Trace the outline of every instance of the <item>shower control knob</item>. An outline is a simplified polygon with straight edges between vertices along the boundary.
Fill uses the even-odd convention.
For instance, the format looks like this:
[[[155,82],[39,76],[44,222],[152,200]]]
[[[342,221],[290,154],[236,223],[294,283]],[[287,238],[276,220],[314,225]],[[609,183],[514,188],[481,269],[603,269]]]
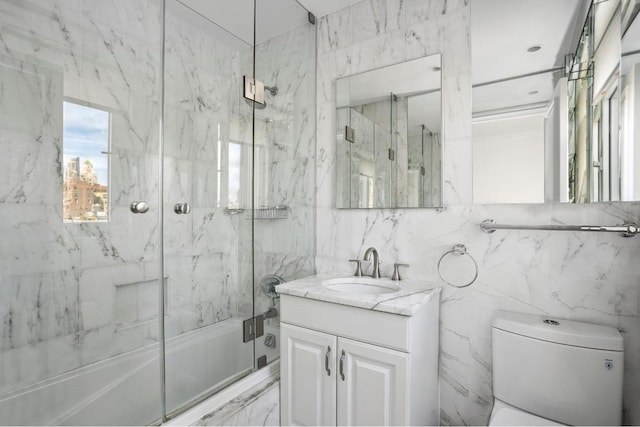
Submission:
[[[185,202],[185,203],[180,202],[175,204],[174,208],[174,212],[177,214],[188,214],[191,212],[191,208],[190,204]]]
[[[135,214],[143,214],[149,211],[149,205],[147,202],[143,201],[135,201],[131,203],[130,208],[131,212]]]

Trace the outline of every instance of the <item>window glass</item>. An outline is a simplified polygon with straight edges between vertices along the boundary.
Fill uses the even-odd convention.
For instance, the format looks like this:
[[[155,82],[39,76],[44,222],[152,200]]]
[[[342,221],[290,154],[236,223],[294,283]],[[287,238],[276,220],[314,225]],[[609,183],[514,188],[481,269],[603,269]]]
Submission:
[[[110,115],[107,111],[70,102],[64,102],[63,119],[63,163],[64,167],[63,186],[63,220],[70,222],[87,221],[108,221],[109,217],[108,176],[109,178],[108,165]]]

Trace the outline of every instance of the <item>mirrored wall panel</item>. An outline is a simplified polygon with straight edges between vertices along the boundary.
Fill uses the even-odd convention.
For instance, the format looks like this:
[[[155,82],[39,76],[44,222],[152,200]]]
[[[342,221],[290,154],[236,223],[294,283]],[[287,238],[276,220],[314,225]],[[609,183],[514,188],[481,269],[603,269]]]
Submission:
[[[472,25],[473,110],[473,203],[534,203],[557,202],[580,203],[639,200],[636,182],[640,164],[633,153],[634,137],[633,127],[639,126],[633,98],[638,96],[631,71],[635,50],[634,23],[639,1],[538,0],[472,0],[471,5]],[[500,25],[494,25],[496,12],[502,17]]]
[[[336,80],[337,178],[336,182],[337,208],[353,208],[442,207],[442,107],[441,84],[441,55],[440,53]]]

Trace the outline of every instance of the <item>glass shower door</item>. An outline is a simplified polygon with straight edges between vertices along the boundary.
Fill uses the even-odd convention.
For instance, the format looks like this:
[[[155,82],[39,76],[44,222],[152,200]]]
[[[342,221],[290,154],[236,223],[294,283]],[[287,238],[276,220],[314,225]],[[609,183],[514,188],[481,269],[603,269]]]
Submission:
[[[254,370],[253,342],[243,342],[243,320],[251,318],[253,313],[251,202],[252,108],[242,97],[242,76],[253,74],[253,0],[208,3],[196,11],[187,6],[189,1],[168,0],[165,25],[163,199],[164,216],[165,342],[166,413],[170,415],[206,397]]]
[[[34,425],[147,424],[161,418],[158,346],[158,294],[160,280],[158,148],[160,115],[161,2],[149,0],[136,2],[0,0],[0,167],[2,174],[0,181],[0,330],[0,421],[6,425]]]

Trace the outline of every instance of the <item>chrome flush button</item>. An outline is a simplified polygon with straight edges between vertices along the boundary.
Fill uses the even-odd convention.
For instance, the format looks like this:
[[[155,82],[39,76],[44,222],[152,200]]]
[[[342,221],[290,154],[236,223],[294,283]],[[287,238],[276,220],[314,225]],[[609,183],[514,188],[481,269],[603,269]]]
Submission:
[[[557,326],[559,325],[559,322],[551,319],[547,319],[543,320],[543,323],[550,325]]]

